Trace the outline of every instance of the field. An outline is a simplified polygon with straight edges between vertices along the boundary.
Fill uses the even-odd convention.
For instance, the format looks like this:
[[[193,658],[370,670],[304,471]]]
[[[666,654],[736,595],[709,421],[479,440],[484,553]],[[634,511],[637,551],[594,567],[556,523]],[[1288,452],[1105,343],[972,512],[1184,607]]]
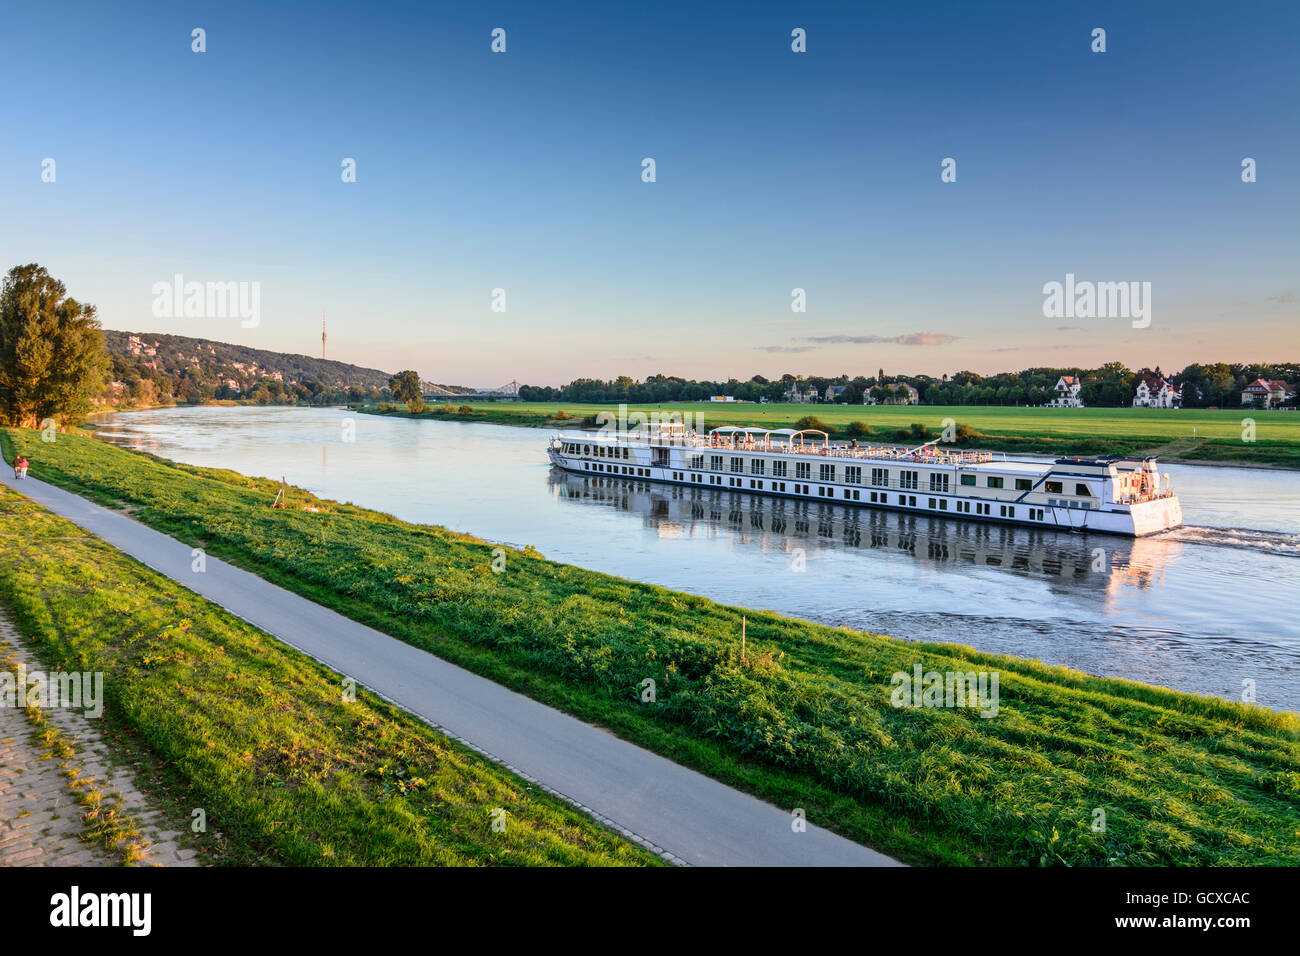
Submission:
[[[503,573],[492,573],[492,545],[479,539],[290,491],[291,509],[270,509],[278,484],[224,471],[181,466],[70,434],[44,445],[35,432],[10,429],[0,435],[7,456],[22,450],[33,460],[33,474],[115,507],[131,507],[135,517],[334,609],[784,807],[804,807],[809,819],[909,862],[961,864],[1295,865],[1300,862],[1300,716],[1081,673],[953,645],[916,643],[747,611],[747,646],[740,650],[741,611],[705,599],[551,562],[533,552],[508,549]],[[891,678],[919,665],[927,672],[995,672],[1000,679],[1000,710],[987,720],[970,708],[893,706]],[[656,700],[641,699],[644,679],[656,681]],[[1098,808],[1105,812],[1105,829],[1094,828]]]
[[[0,603],[8,606],[51,670],[103,671],[111,739],[139,738],[170,772],[159,788],[177,829],[189,829],[191,808],[204,808],[209,831],[195,838],[210,862],[236,864],[335,865],[647,865],[659,860],[362,690],[354,703],[343,704],[340,677],[12,491],[0,485]],[[493,831],[491,811],[499,806],[507,811],[505,832]]]
[[[815,416],[834,428],[843,429],[856,420],[867,424],[872,430],[867,440],[887,441],[904,440],[899,433],[917,422],[925,427],[930,437],[939,437],[946,419],[973,427],[981,435],[960,443],[967,446],[1036,454],[1157,454],[1169,461],[1203,461],[1300,468],[1300,412],[1240,410],[1071,409],[976,406],[880,406],[690,403],[670,403],[661,405],[629,406],[629,411],[690,413],[701,417],[707,428],[725,424],[778,428],[791,426],[803,416]],[[519,425],[572,427],[602,412],[617,412],[617,406],[589,404],[492,402],[471,404],[473,416],[444,411],[439,404],[417,417],[488,421]],[[1252,440],[1243,440],[1246,418],[1255,422]]]

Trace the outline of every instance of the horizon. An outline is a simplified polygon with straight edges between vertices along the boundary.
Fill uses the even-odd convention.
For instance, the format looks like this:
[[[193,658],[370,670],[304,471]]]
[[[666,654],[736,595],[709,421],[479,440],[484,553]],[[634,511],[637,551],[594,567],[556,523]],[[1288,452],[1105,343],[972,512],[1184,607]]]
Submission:
[[[71,3],[14,12],[9,37],[32,35],[59,9],[60,39],[82,55],[51,72],[37,44],[10,49],[1,69],[11,82],[40,75],[48,109],[12,115],[0,152],[0,193],[13,225],[0,240],[8,264],[37,261],[97,310],[104,329],[182,335],[319,358],[321,311],[328,313],[330,360],[376,369],[413,367],[429,382],[560,386],[578,378],[666,375],[709,381],[803,375],[998,373],[1014,368],[1091,368],[1119,359],[1130,368],[1180,369],[1197,361],[1274,364],[1297,348],[1300,182],[1294,174],[1300,82],[1292,65],[1300,8],[1275,2],[1240,12],[1203,3],[1168,14],[1114,4],[1003,4],[996,9],[874,10],[722,4],[678,18],[672,10],[607,9],[580,3],[434,11],[399,3],[360,19],[333,3],[302,16],[240,2],[217,10],[149,5],[123,10]],[[178,274],[196,282],[256,284],[262,304],[255,328],[232,318],[153,318],[154,287]],[[1149,284],[1147,327],[1125,318],[1046,318],[1046,283]],[[791,52],[792,28],[807,30],[807,53]],[[507,29],[506,53],[489,50],[494,27]],[[191,51],[191,28],[206,29],[204,53]],[[1106,29],[1106,52],[1090,50],[1094,27]],[[806,313],[791,312],[793,289],[806,290]],[[956,158],[956,182],[940,181],[944,159]],[[355,158],[356,182],[342,182],[341,162]],[[656,181],[642,181],[642,158],[655,159]],[[1242,181],[1243,159],[1257,162],[1257,180]],[[506,290],[506,312],[491,311],[495,289]],[[57,161],[55,181],[41,181],[45,158]]]

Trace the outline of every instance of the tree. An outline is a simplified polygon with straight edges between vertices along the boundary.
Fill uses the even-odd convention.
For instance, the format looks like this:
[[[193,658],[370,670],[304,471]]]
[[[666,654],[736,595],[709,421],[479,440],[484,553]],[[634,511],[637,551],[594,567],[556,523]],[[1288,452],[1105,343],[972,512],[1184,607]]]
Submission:
[[[66,287],[36,263],[12,268],[0,288],[0,413],[11,425],[34,427],[51,417],[65,424],[81,422],[91,407],[91,399],[104,389],[106,375],[111,365],[94,306],[66,297]]]
[[[409,404],[423,397],[418,374],[415,370],[405,370],[392,376],[389,382],[389,387],[397,401]]]

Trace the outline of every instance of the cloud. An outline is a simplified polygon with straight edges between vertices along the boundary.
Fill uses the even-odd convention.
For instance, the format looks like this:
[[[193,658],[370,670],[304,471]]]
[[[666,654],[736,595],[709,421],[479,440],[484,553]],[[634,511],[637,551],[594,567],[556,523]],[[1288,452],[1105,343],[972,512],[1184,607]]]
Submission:
[[[872,335],[854,336],[839,335],[820,337],[810,337],[806,340],[824,344],[898,344],[912,346],[932,346],[943,345],[955,340],[956,336],[944,333],[930,332],[919,332],[889,337]]]
[[[1010,352],[1019,351],[1018,347],[1006,347],[1002,348],[996,348],[991,350],[996,353],[1001,352]]]
[[[1283,304],[1292,304],[1296,302],[1296,295],[1293,293],[1285,293],[1274,296],[1271,296],[1266,299],[1267,302],[1275,302]]]
[[[789,346],[771,345],[769,346],[759,346],[754,349],[772,353],[801,353],[815,350],[815,346]]]
[[[1081,327],[1067,326],[1059,326],[1055,329],[1060,332],[1077,331],[1081,331]]]

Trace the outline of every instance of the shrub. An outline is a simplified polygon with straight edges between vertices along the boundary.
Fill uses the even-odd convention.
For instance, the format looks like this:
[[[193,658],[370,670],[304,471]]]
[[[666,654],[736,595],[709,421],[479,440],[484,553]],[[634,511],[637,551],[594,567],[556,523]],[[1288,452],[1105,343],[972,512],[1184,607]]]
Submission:
[[[461,405],[456,410],[458,415],[474,415],[474,409],[468,405]]]
[[[864,437],[872,434],[872,429],[867,423],[859,421],[853,421],[846,427],[846,434],[852,437]]]
[[[813,429],[823,431],[828,433],[834,430],[816,416],[809,415],[799,419],[795,424],[795,429]]]
[[[427,410],[427,406],[421,397],[417,397],[408,402],[408,411],[413,414],[420,414]]]
[[[456,414],[456,407],[449,403],[443,405],[441,409],[442,413],[447,414]]]
[[[572,416],[564,410],[559,410],[555,417],[558,420],[568,420],[572,418]]]

